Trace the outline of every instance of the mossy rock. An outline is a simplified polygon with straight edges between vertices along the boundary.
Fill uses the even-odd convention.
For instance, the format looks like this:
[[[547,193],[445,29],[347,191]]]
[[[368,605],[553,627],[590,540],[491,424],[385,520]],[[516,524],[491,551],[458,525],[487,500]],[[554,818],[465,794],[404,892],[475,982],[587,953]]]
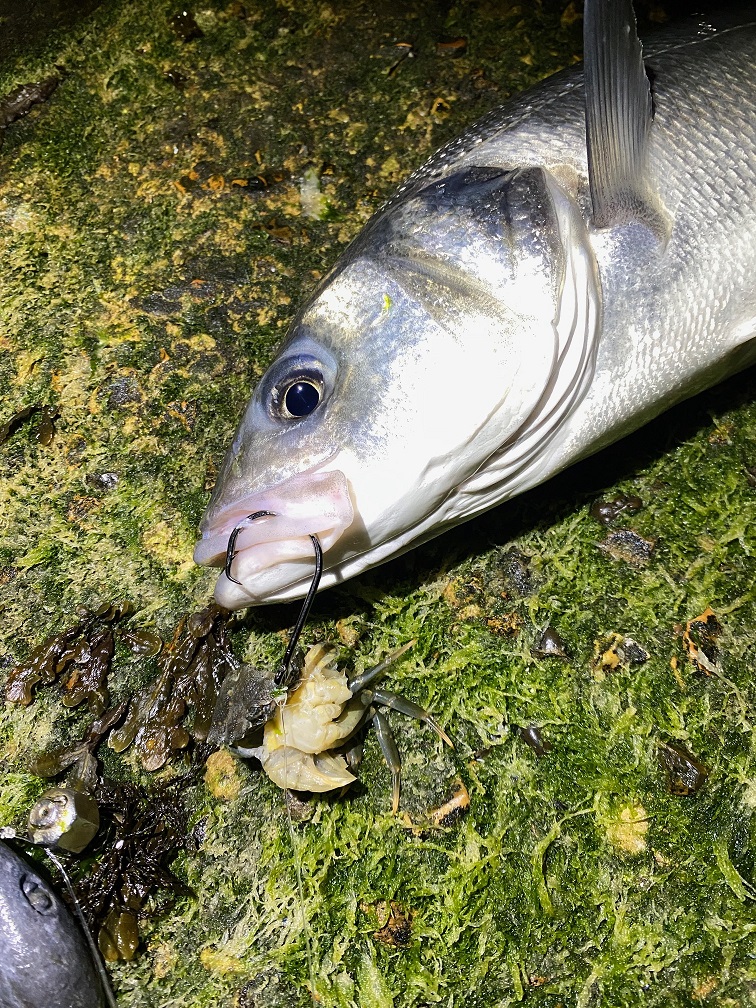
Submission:
[[[194,844],[172,866],[193,894],[142,922],[142,955],[112,969],[119,1005],[128,1006],[348,1006],[663,1005],[744,1005],[756,1002],[753,743],[754,547],[756,421],[751,374],[732,380],[532,493],[320,598],[305,639],[341,642],[347,663],[360,670],[410,639],[416,646],[388,676],[391,686],[434,712],[457,743],[450,753],[425,726],[402,724],[403,815],[391,816],[389,775],[370,737],[358,788],[293,812],[275,787],[244,763],[226,765],[188,790]],[[5,668],[25,659],[47,634],[71,624],[78,608],[126,598],[138,608],[135,624],[169,631],[181,615],[208,603],[214,575],[191,564],[193,542],[212,479],[255,379],[262,373],[302,297],[400,180],[442,143],[515,92],[574,60],[581,46],[575,5],[400,4],[380,12],[368,3],[206,3],[182,17],[180,4],[110,1],[5,56],[0,92],[55,78],[56,90],[4,129],[0,151],[2,423],[32,404],[57,413],[53,440],[40,444],[38,410],[2,446],[0,586]],[[31,752],[80,735],[88,717],[45,688],[29,708],[5,708],[0,733],[3,822],[16,821],[43,785],[26,770]],[[251,612],[234,632],[237,651],[261,666],[278,661],[296,606]],[[125,698],[147,675],[145,662],[119,650],[110,685],[113,698]],[[707,770],[686,793],[661,756],[671,744]],[[696,661],[696,619],[711,608],[720,626],[708,663]],[[643,503],[602,527],[590,505],[623,493]],[[318,216],[303,214],[302,181],[319,179]],[[108,774],[139,777],[132,762],[105,752]],[[547,626],[561,639],[563,655],[537,647]],[[470,798],[433,817],[463,787]]]

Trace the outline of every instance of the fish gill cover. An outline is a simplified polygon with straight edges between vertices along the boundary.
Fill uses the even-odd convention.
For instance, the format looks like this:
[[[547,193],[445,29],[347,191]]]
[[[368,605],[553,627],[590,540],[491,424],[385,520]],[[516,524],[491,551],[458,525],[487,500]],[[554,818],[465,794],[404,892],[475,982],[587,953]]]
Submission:
[[[191,894],[141,921],[141,955],[112,969],[119,1002],[124,1006],[330,1006],[509,1005],[751,1004],[756,976],[753,747],[756,415],[747,374],[674,411],[640,433],[503,508],[319,599],[304,639],[341,643],[345,661],[361,671],[409,639],[417,642],[387,683],[433,712],[456,742],[452,754],[424,727],[402,723],[403,815],[391,816],[389,775],[370,736],[358,786],[346,798],[296,805],[249,765],[220,759],[186,795],[193,841],[170,868]],[[5,670],[26,661],[46,638],[75,624],[78,612],[127,598],[137,609],[130,626],[169,637],[181,614],[207,605],[213,577],[190,561],[196,528],[231,430],[301,298],[397,183],[439,145],[510,95],[574,59],[580,48],[576,5],[396,5],[380,14],[370,4],[206,3],[198,6],[113,0],[4,64],[0,195],[2,399],[0,583]],[[81,738],[88,716],[42,683],[32,705],[5,705],[0,732],[0,820],[17,821],[44,785],[27,771],[34,754]],[[231,631],[238,655],[265,668],[279,661],[293,606],[251,613]],[[117,637],[107,690],[119,702],[145,687],[153,666]],[[123,756],[102,750],[106,773],[144,782],[149,777],[132,748]],[[18,88],[44,84],[23,109]],[[180,758],[157,774],[181,774]],[[611,506],[625,497],[643,506]]]

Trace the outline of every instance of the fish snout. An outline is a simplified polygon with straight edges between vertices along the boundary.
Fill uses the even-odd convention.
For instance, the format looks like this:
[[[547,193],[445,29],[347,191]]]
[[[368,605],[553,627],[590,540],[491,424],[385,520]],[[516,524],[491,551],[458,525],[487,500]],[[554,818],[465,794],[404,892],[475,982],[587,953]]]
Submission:
[[[346,476],[340,471],[300,473],[267,490],[250,494],[222,507],[203,522],[202,537],[195,546],[194,561],[201,565],[226,567],[216,583],[215,598],[219,604],[231,610],[269,602],[272,596],[301,581],[311,579],[313,568],[313,548],[310,536],[317,535],[325,554],[338,540],[354,520],[354,510]]]

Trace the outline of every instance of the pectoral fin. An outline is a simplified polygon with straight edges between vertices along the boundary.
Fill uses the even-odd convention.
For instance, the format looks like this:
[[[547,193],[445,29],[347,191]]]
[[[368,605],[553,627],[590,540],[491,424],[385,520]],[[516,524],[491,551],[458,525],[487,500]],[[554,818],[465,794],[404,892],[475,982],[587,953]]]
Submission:
[[[637,221],[646,225],[663,241],[669,236],[670,223],[649,177],[648,164],[648,142],[653,119],[653,108],[650,83],[645,70],[631,0],[586,0],[584,19],[584,51],[585,105],[588,165],[594,227],[608,227]]]

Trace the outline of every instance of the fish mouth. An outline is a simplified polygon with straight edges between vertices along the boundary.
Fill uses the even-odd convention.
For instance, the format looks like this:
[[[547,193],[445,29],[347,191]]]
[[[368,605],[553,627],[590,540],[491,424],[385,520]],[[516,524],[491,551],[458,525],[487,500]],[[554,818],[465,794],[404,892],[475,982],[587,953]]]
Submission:
[[[203,524],[202,535],[194,550],[194,561],[200,565],[224,567],[230,538],[235,529],[241,527],[235,539],[229,579],[225,571],[219,576],[215,590],[215,600],[229,610],[267,603],[286,589],[313,576],[314,552],[310,536],[317,535],[325,555],[354,521],[354,509],[346,476],[339,470],[316,472],[310,470],[290,477],[272,488],[247,495],[222,508]],[[259,512],[270,512],[247,523],[246,518]]]

